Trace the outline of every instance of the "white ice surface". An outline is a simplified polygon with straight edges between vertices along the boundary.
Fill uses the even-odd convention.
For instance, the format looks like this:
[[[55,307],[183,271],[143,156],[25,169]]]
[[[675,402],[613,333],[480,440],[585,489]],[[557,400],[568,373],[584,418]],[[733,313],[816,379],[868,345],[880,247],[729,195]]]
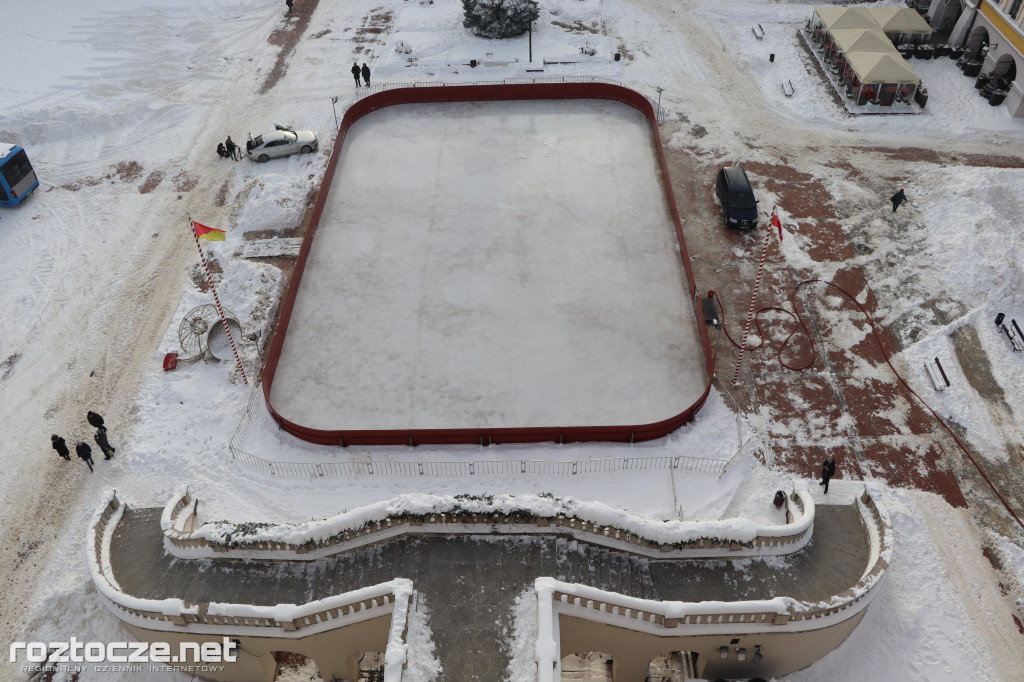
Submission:
[[[620,103],[586,100],[403,105],[372,112],[350,128],[302,280],[269,400],[282,416],[306,427],[364,429],[562,426],[653,423],[680,413],[696,402],[709,381],[647,118]]]

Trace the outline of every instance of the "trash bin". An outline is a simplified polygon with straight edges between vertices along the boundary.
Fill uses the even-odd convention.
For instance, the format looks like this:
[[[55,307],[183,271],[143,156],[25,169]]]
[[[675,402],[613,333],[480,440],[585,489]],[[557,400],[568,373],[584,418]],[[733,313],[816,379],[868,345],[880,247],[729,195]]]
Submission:
[[[620,61],[621,59],[621,53],[616,52],[614,55],[614,61]]]
[[[925,108],[928,98],[928,90],[924,87],[920,87],[915,93],[915,101],[922,109]]]

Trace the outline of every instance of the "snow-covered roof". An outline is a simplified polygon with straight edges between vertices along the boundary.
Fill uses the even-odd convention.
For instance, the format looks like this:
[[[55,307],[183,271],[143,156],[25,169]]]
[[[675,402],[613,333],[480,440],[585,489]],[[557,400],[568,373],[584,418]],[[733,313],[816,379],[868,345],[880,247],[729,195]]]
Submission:
[[[852,29],[879,28],[880,24],[868,9],[860,7],[816,7],[814,11],[819,17],[822,23],[830,32],[837,29]]]
[[[907,34],[928,35],[932,34],[932,29],[922,16],[916,11],[908,7],[880,7],[871,9],[872,14],[884,30],[889,33],[900,33]]]
[[[10,154],[17,146],[12,144],[6,143],[0,143],[0,158],[4,158]]]
[[[881,28],[871,29],[840,29],[831,32],[837,46],[845,52],[899,53]]]
[[[847,59],[851,67],[861,83],[869,84],[882,83],[919,84],[920,79],[902,57],[886,53],[853,52],[847,54]]]

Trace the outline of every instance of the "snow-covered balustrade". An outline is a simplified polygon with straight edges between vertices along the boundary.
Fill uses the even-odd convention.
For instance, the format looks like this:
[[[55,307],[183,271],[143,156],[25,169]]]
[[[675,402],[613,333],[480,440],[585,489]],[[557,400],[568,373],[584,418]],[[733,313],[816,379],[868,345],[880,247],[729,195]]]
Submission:
[[[814,502],[803,483],[786,498],[785,524],[772,525],[741,518],[711,521],[663,521],[636,516],[599,502],[541,495],[467,496],[402,495],[325,519],[301,524],[197,523],[197,502],[183,486],[165,508],[161,522],[168,553],[184,558],[233,558],[287,560],[318,560],[403,536],[443,534],[569,535],[581,542],[651,558],[734,558],[794,553],[804,547],[813,534]]]
[[[856,503],[869,537],[870,549],[867,566],[857,583],[826,601],[806,602],[783,596],[768,599],[730,602],[662,602],[631,597],[583,585],[567,583],[545,577],[534,581],[538,603],[536,656],[539,682],[556,682],[560,665],[562,638],[560,616],[590,622],[588,636],[594,641],[594,629],[606,624],[610,641],[628,641],[622,634],[624,630],[665,638],[681,638],[670,646],[674,650],[699,651],[709,663],[719,658],[719,647],[736,637],[756,635],[755,641],[771,641],[775,647],[787,641],[789,646],[810,650],[821,648],[821,641],[814,634],[829,628],[840,643],[847,636],[884,583],[894,545],[894,534],[888,514],[878,503],[879,491],[869,484]],[[752,674],[782,675],[792,671],[771,671],[764,667],[737,676],[746,677]],[[768,636],[781,634],[790,637],[771,640]],[[599,649],[613,656],[615,652]],[[827,653],[826,647],[817,656]],[[711,676],[720,676],[716,670]]]
[[[110,490],[93,518],[87,544],[90,575],[103,601],[117,617],[129,624],[150,630],[185,631],[200,634],[258,635],[264,637],[303,637],[390,614],[393,620],[400,616],[403,630],[412,590],[411,580],[399,579],[302,604],[280,604],[272,606],[210,602],[202,604],[189,603],[179,599],[143,599],[125,593],[113,575],[109,554],[111,537],[127,506]],[[194,515],[196,502],[184,489],[173,505],[169,505],[161,521],[165,531],[179,532],[182,518]]]

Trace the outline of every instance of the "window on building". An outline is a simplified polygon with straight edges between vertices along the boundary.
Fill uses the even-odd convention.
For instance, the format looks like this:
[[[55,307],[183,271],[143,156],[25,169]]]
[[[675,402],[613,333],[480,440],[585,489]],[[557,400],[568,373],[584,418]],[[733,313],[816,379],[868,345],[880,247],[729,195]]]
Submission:
[[[1020,11],[1022,4],[1024,4],[1024,0],[1012,0],[1009,8],[1008,13],[1010,17],[1016,19],[1018,14]]]

